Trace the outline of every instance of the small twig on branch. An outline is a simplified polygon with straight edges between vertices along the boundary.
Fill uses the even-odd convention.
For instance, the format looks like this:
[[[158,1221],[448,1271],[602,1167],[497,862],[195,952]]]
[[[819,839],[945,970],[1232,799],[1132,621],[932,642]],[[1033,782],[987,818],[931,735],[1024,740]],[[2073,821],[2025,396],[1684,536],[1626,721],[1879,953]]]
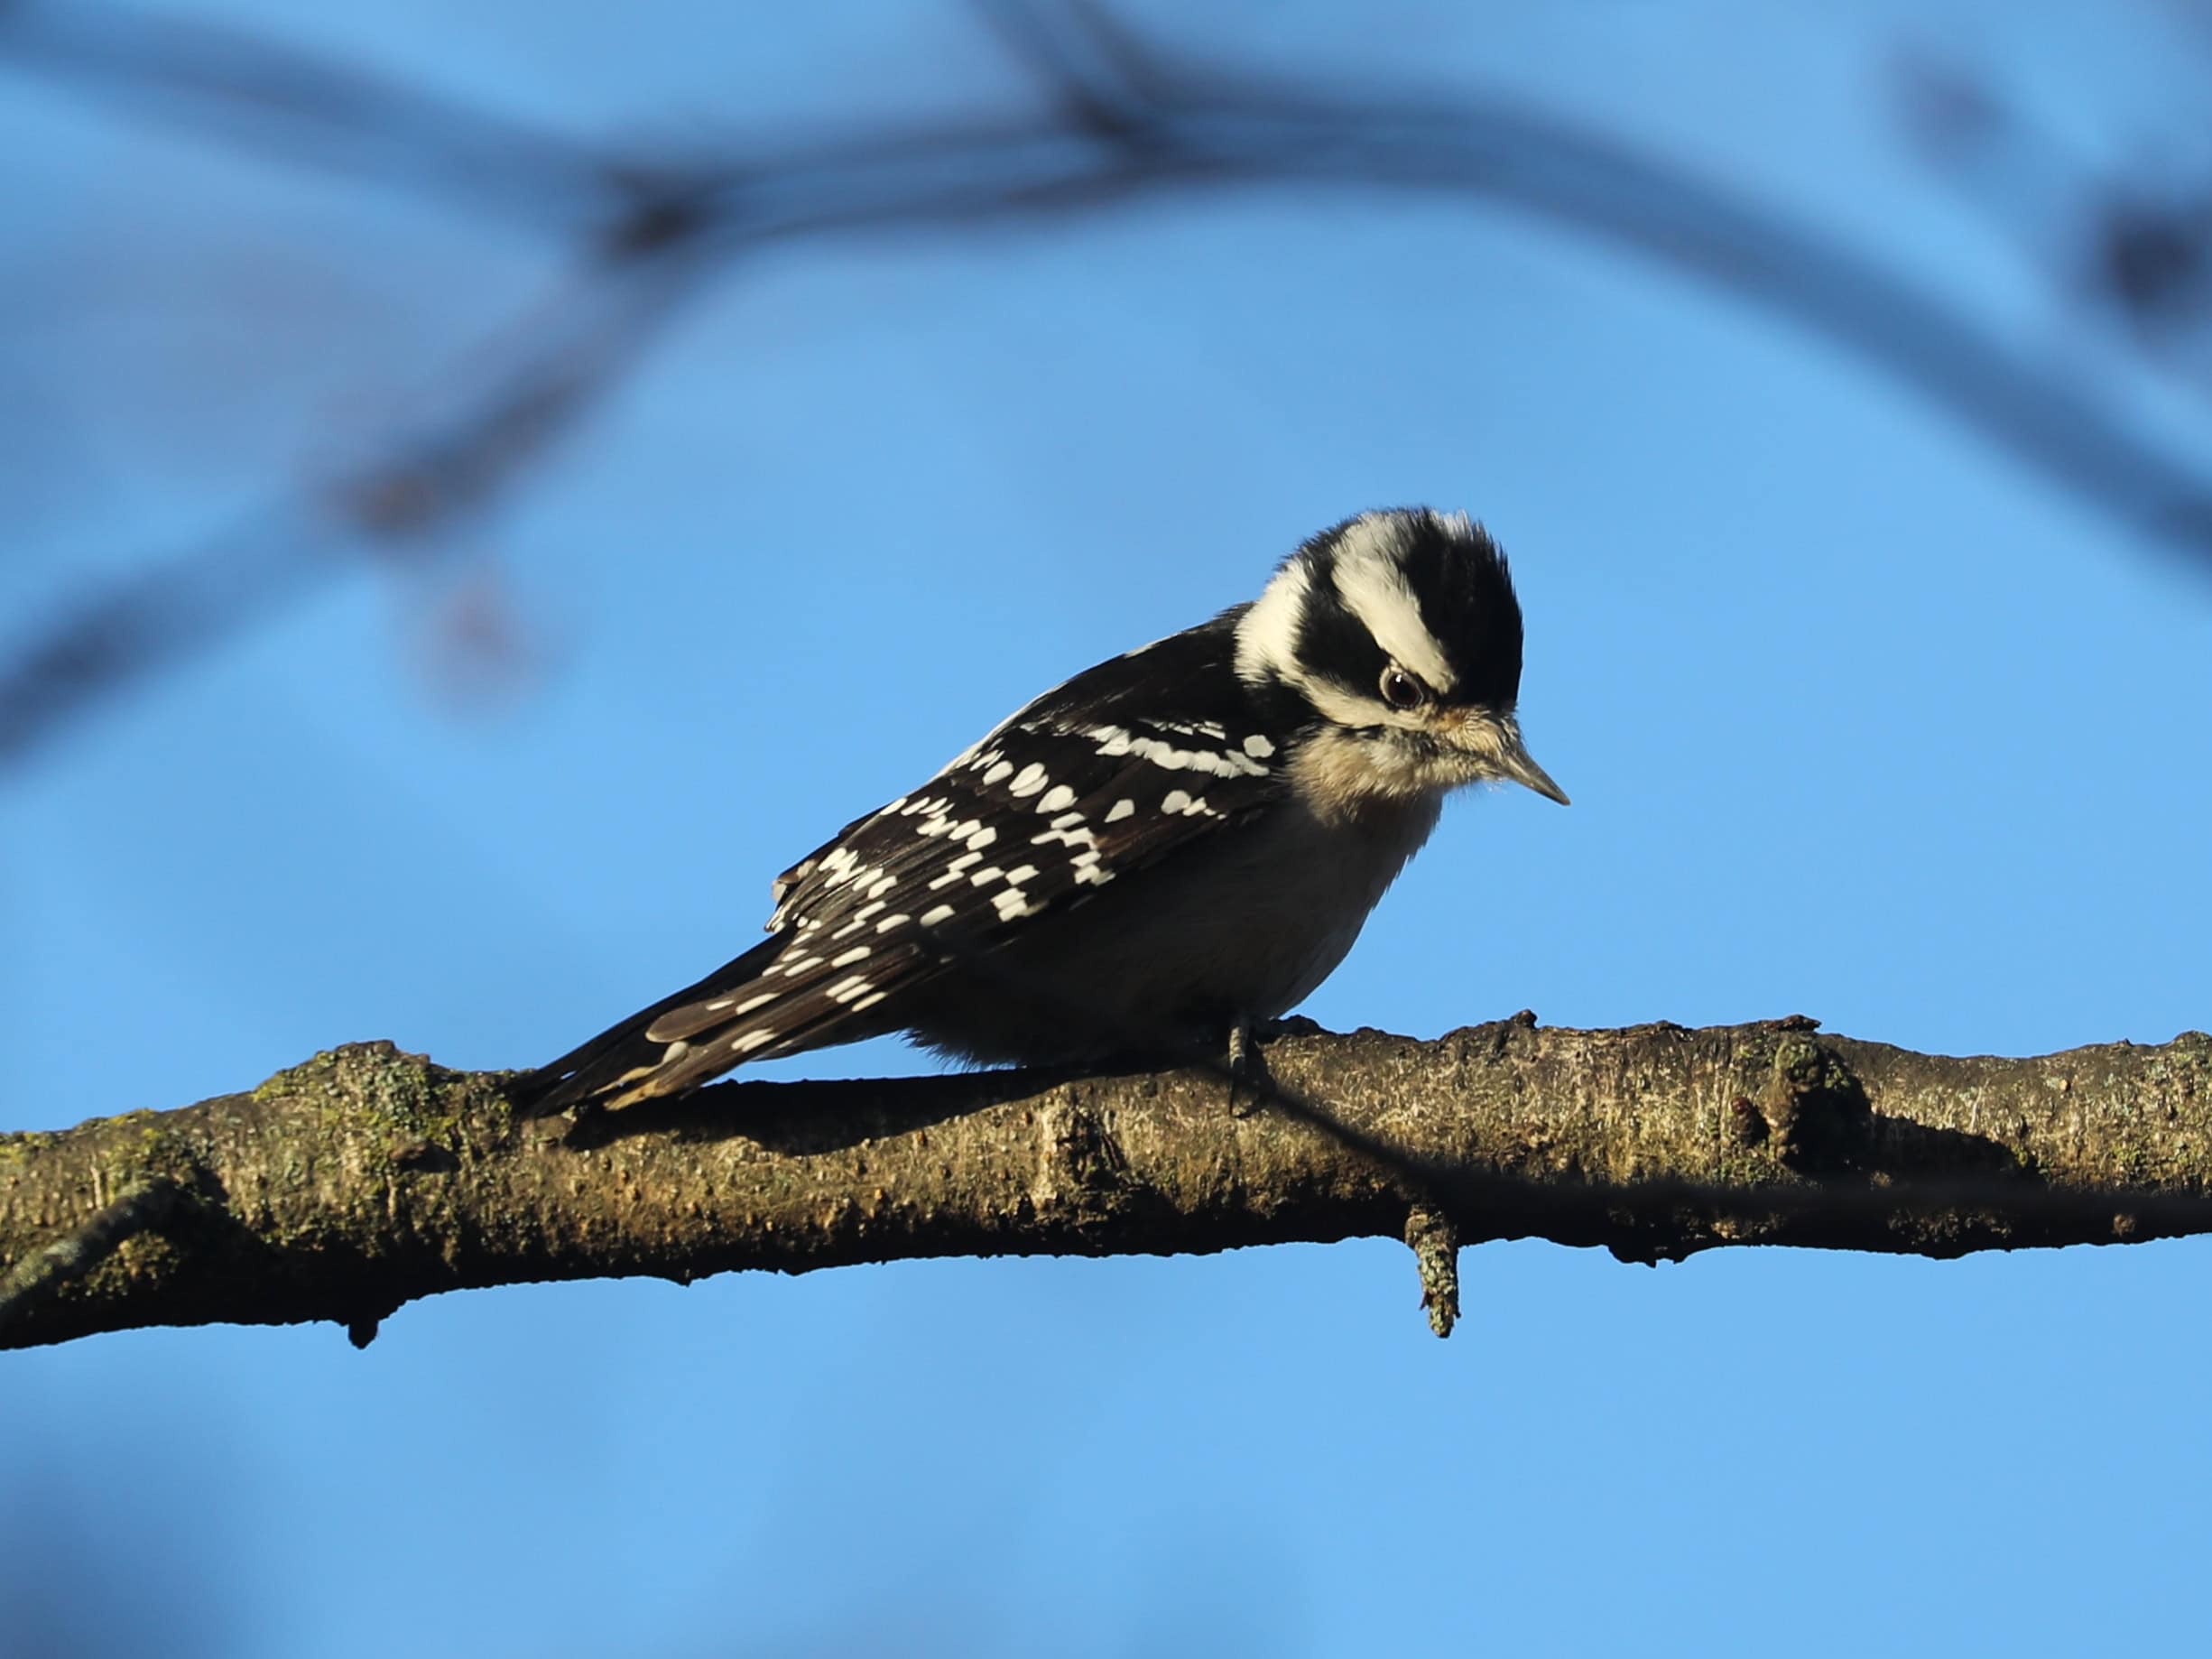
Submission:
[[[1460,1245],[1457,1230],[1448,1215],[1424,1208],[1416,1208],[1409,1213],[1404,1239],[1414,1253],[1421,1288],[1421,1301],[1432,1330],[1439,1338],[1448,1338],[1460,1314],[1460,1295],[1458,1265]]]
[[[1383,1236],[1414,1246],[1433,1322],[1449,1323],[1456,1245],[1535,1236],[1655,1263],[1730,1244],[1784,1244],[1946,1256],[1987,1248],[2125,1241],[2212,1230],[2212,1037],[2190,1033],[2161,1048],[2112,1043],[2031,1059],[1945,1058],[1815,1033],[1800,1020],[1711,1029],[1546,1030],[1516,1019],[1422,1043],[1376,1033],[1282,1038],[1267,1047],[1268,1070],[1299,1098],[1328,1102],[1329,1129],[1275,1113],[1235,1117],[1218,1078],[1188,1070],[1087,1078],[1004,1071],[884,1081],[730,1085],[578,1121],[516,1122],[495,1074],[451,1072],[379,1043],[335,1050],[241,1095],[45,1134],[0,1137],[0,1259],[15,1263],[83,1235],[99,1194],[163,1181],[191,1195],[136,1247],[110,1253],[14,1318],[0,1346],[23,1346],[146,1325],[335,1321],[362,1341],[398,1306],[446,1290],[538,1280],[648,1274],[684,1283],[736,1267],[788,1271],[945,1255],[1188,1253],[1276,1242]],[[1400,1172],[1348,1146],[1339,1128],[1383,1145],[1430,1190],[1413,1200]]]
[[[0,1331],[42,1299],[100,1265],[130,1238],[158,1224],[172,1207],[178,1194],[173,1182],[155,1175],[136,1180],[88,1219],[60,1238],[19,1256],[0,1277]]]

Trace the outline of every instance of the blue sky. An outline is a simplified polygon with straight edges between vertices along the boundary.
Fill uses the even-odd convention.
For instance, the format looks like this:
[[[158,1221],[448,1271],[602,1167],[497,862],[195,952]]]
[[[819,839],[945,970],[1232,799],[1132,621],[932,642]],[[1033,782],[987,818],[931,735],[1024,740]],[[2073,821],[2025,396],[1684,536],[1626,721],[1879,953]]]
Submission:
[[[1835,1030],[1941,1052],[2019,1053],[2210,1025],[2212,586],[1852,356],[1687,278],[1550,226],[1464,202],[1279,190],[989,232],[780,246],[700,301],[445,577],[361,572],[103,713],[0,784],[0,999],[10,1051],[0,1126],[47,1126],[238,1089],[333,1043],[384,1036],[458,1066],[537,1061],[749,942],[776,871],[1068,672],[1248,597],[1296,540],[1359,507],[1422,500],[1481,516],[1513,554],[1530,628],[1523,725],[1572,810],[1514,791],[1463,799],[1309,1012],[1423,1035],[1530,1006],[1553,1024],[1816,1015]],[[360,1354],[332,1327],[140,1332],[0,1358],[0,1619],[97,1653],[162,1640],[218,1654],[1213,1653],[2077,1651],[2198,1640],[2212,1471],[2200,1240],[1936,1263],[1755,1250],[1651,1271],[1538,1243],[1470,1251],[1460,1332],[1429,1337],[1404,1250],[1380,1241],[1171,1260],[908,1263],[806,1276],[514,1288],[412,1305]],[[0,284],[31,324],[0,337],[0,642],[98,579],[215,533],[468,375],[475,345],[553,286],[560,250],[486,217],[264,163],[14,78],[0,81]],[[1376,22],[1302,6],[1181,37],[1257,61],[1424,87],[1504,89],[1622,134],[1908,273],[2022,349],[2069,365],[2176,453],[2207,454],[2205,420],[1916,156],[1894,119],[1896,55],[1932,45],[1977,67],[2093,163],[2198,170],[2212,46],[2159,6],[1404,6]],[[198,7],[565,131],[687,147],[1015,96],[1002,54],[964,11],[855,5],[767,21],[704,6],[208,5]],[[523,670],[457,672],[434,619],[487,590],[525,641]],[[785,1076],[923,1069],[887,1043],[784,1063]]]

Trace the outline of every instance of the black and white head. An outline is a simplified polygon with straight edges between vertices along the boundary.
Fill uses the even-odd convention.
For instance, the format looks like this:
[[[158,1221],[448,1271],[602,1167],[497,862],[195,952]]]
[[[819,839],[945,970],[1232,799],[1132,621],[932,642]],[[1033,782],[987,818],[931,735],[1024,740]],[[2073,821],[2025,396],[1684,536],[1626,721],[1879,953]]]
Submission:
[[[1522,622],[1504,556],[1487,534],[1466,516],[1417,508],[1364,513],[1310,539],[1288,558],[1236,625],[1235,669],[1255,695],[1300,697],[1319,721],[1301,757],[1310,778],[1349,808],[1365,802],[1411,802],[1486,779],[1515,782],[1565,805],[1568,798],[1527,753],[1514,716],[1522,663]]]

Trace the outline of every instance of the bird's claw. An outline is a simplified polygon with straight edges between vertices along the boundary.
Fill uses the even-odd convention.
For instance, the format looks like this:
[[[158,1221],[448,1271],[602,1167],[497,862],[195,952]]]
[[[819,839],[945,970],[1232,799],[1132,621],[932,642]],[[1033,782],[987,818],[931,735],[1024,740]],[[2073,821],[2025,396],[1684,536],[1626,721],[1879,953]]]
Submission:
[[[1227,1045],[1227,1068],[1229,1075],[1229,1106],[1232,1117],[1249,1117],[1258,1110],[1272,1084],[1261,1046],[1259,1032],[1249,1016],[1239,1016],[1229,1029]]]

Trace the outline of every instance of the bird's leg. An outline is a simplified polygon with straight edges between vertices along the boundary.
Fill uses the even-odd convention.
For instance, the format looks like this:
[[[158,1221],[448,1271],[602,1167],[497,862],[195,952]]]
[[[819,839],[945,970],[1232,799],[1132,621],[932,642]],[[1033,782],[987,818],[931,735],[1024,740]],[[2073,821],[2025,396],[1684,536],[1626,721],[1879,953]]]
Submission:
[[[1322,1034],[1325,1029],[1310,1018],[1299,1015],[1260,1020],[1240,1014],[1230,1027],[1227,1038],[1227,1066],[1231,1079],[1230,1102],[1233,1117],[1251,1117],[1275,1090],[1261,1044],[1281,1037]]]
[[[1271,1082],[1254,1024],[1249,1015],[1239,1013],[1232,1023],[1227,1034],[1227,1064],[1230,1076],[1229,1108],[1233,1117],[1248,1117],[1257,1110]]]

